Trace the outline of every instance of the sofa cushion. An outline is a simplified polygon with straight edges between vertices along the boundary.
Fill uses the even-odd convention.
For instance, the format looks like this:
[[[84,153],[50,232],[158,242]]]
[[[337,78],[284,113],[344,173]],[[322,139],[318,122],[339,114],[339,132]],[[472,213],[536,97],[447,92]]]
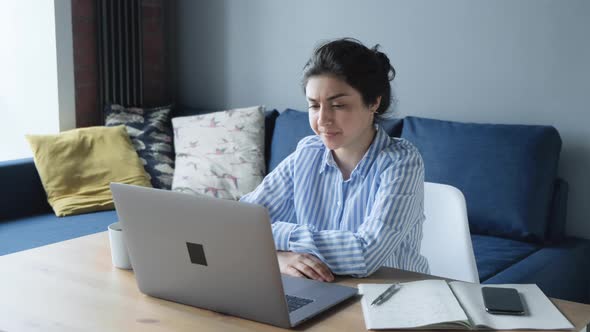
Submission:
[[[405,117],[402,137],[413,143],[421,152],[425,165],[425,181],[448,184],[460,189],[465,195],[471,232],[475,234],[493,235],[520,240],[539,241],[544,240],[552,201],[553,188],[561,146],[561,140],[556,129],[549,126],[479,124],[445,121],[413,117]]]
[[[382,120],[378,120],[375,122],[379,125],[387,132],[390,137],[400,137],[402,132],[403,126],[403,119],[393,118],[392,119]]]
[[[276,120],[270,148],[269,165],[267,173],[269,173],[285,158],[295,150],[299,141],[303,138],[310,135],[315,135],[309,124],[308,113],[291,109],[287,109],[278,116]]]
[[[265,160],[265,170],[268,174],[270,167],[271,146],[276,120],[280,113],[275,109],[265,112],[265,144],[264,148]]]
[[[151,187],[148,176],[132,144],[124,125],[114,127],[94,127],[75,129],[52,135],[27,135],[26,137],[32,149],[35,163],[49,202],[57,216],[62,216],[104,210],[113,209],[114,205],[109,186],[110,182],[118,182]]]
[[[174,170],[174,155],[172,139],[172,127],[170,119],[171,106],[151,108],[124,107],[120,105],[113,104],[105,106],[105,122],[106,126],[110,126],[125,125],[132,142],[143,164],[145,169],[150,176],[150,180],[153,187],[165,189],[170,189]]]
[[[309,124],[308,113],[291,109],[287,109],[279,115],[275,122],[274,132],[272,136],[272,140],[268,162],[268,173],[274,169],[280,162],[295,150],[299,141],[303,138],[310,135],[315,135]],[[377,121],[377,123],[384,128],[387,133],[393,137],[399,137],[401,130],[403,121],[399,119]]]
[[[174,140],[176,155],[175,169],[172,190],[192,193],[207,194],[215,197],[236,200],[245,194],[255,189],[262,180],[265,173],[264,152],[264,107],[249,107],[193,116],[173,118]]]
[[[107,230],[109,224],[117,221],[117,216],[116,211],[112,210],[57,218],[54,214],[49,213],[23,218],[8,220],[0,222],[0,255],[3,255],[19,251],[33,248]]]
[[[472,235],[471,237],[479,275],[481,281],[486,280],[516,263],[524,259],[541,248],[536,244],[491,236],[479,235]]]

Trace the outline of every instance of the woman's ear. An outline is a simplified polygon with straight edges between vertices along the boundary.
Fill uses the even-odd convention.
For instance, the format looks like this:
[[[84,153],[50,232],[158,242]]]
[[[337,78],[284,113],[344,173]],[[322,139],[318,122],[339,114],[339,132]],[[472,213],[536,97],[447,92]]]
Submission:
[[[379,108],[381,102],[382,96],[378,96],[376,99],[375,103],[371,105],[370,106],[369,108],[372,113],[376,113]]]

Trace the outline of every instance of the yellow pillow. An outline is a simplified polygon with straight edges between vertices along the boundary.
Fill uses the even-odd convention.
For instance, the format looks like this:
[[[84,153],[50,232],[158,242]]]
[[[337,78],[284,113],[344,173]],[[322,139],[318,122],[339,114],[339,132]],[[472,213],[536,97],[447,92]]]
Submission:
[[[131,142],[125,127],[124,125],[113,127],[93,127],[70,130],[56,135],[27,135],[26,137],[33,151],[35,164],[48,198],[49,203],[57,216],[63,216],[103,210],[113,209],[114,205],[109,187],[109,182],[116,182],[151,187],[149,178]]]

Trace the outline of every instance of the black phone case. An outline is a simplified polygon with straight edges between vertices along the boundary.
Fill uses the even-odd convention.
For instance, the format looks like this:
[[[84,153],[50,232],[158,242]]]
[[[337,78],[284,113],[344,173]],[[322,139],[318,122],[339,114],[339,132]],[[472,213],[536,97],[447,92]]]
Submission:
[[[493,314],[524,315],[524,307],[520,296],[517,290],[513,288],[483,287],[482,288],[482,294],[486,311]]]

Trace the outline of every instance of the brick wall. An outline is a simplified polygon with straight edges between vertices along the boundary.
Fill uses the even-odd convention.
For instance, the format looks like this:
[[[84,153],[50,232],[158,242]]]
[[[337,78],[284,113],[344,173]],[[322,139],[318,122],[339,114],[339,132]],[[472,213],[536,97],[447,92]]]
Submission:
[[[170,95],[168,90],[167,63],[167,56],[164,39],[165,35],[164,31],[165,21],[164,19],[165,15],[164,0],[142,0],[142,7],[143,39],[143,81],[144,105],[149,106],[157,106],[170,102]]]
[[[76,127],[85,127],[103,124],[102,111],[99,106],[97,41],[96,0],[72,0],[72,23],[74,58],[75,92],[76,102]],[[152,106],[165,104],[170,102],[170,93],[168,86],[167,52],[164,41],[165,35],[165,0],[142,0],[143,46],[143,83],[144,105],[138,106]]]
[[[102,116],[99,107],[97,51],[96,37],[97,33],[96,16],[96,0],[72,0],[72,24],[74,59],[75,91],[76,109],[76,127],[86,127],[102,124]]]

